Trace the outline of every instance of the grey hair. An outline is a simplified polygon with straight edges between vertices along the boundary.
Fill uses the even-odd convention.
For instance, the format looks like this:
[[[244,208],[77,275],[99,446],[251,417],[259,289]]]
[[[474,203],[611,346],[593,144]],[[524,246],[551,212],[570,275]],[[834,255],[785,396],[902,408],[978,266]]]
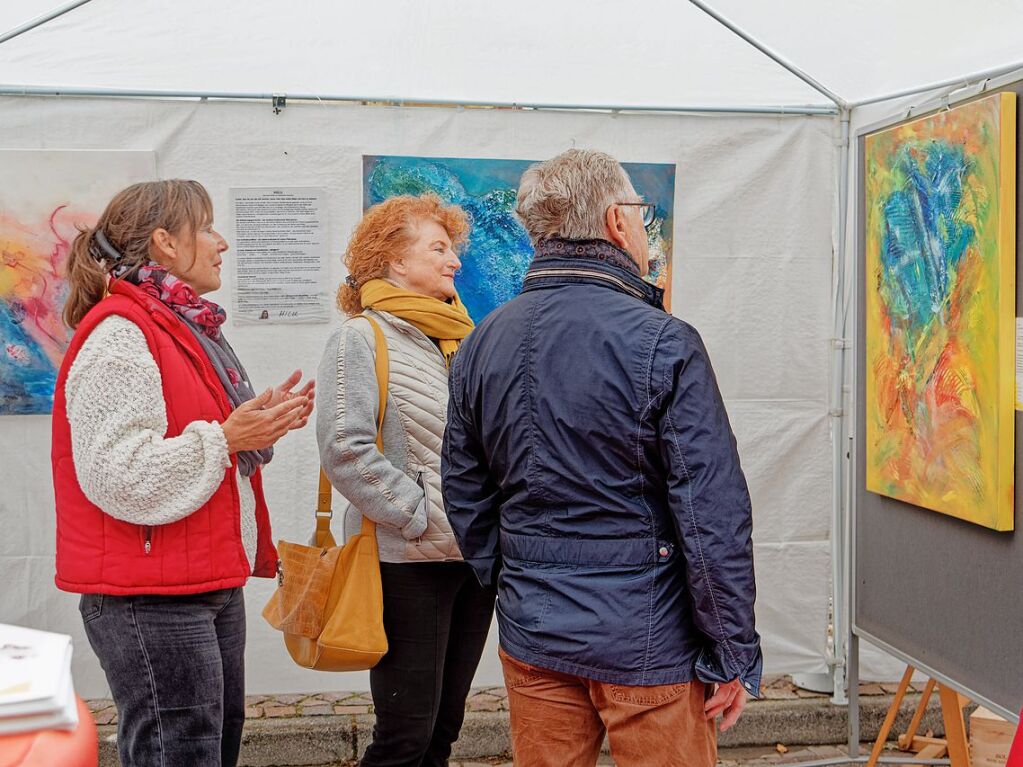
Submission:
[[[606,153],[592,150],[570,149],[549,160],[530,166],[522,176],[517,196],[516,212],[534,244],[553,237],[569,239],[604,239],[606,230],[605,215],[607,208],[614,203],[632,201],[636,194],[627,173],[615,159]]]

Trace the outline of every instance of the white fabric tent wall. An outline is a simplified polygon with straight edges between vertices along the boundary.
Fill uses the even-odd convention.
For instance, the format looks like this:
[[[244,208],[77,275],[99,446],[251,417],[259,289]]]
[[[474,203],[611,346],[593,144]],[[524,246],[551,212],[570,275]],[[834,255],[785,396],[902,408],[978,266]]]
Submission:
[[[760,622],[769,673],[825,671],[831,490],[827,390],[835,178],[834,119],[817,117],[689,117],[296,105],[275,117],[267,104],[173,102],[149,100],[0,98],[0,130],[4,148],[153,149],[161,177],[194,176],[210,186],[219,220],[230,239],[229,186],[312,185],[328,188],[333,280],[343,277],[339,254],[361,211],[361,154],[545,158],[573,145],[603,148],[625,161],[677,162],[674,311],[700,329],[711,352],[737,437],[754,500]],[[0,543],[0,620],[70,632],[77,640],[76,681],[85,696],[104,693],[103,678],[82,634],[74,597],[59,593],[52,584],[53,524],[48,417],[0,417],[0,460],[6,480],[0,496],[0,514],[6,533]],[[273,583],[254,579],[246,590],[249,612],[248,689],[252,692],[367,688],[365,674],[318,674],[299,670],[286,658],[280,638],[258,616]],[[302,541],[310,532],[316,457],[312,430],[286,437],[266,475],[276,535]],[[229,327],[230,338],[256,381],[279,380],[296,365],[312,371],[330,329],[325,324],[295,327]],[[501,682],[492,638],[476,683]],[[217,297],[230,309],[232,270]]]

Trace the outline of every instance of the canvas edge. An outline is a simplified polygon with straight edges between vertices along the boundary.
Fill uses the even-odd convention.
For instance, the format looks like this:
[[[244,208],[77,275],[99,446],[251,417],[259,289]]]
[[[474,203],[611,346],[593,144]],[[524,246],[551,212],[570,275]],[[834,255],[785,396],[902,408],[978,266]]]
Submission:
[[[864,313],[864,351],[865,357],[864,406],[864,441],[867,448],[876,441],[876,425],[871,422],[870,409],[865,403],[876,401],[876,385],[870,365],[870,351],[875,344],[871,343],[874,338],[874,329],[871,324],[871,305],[872,289],[870,279],[874,263],[871,257],[869,232],[871,219],[871,211],[868,198],[869,192],[868,178],[872,145],[884,131],[877,131],[863,136],[864,146],[862,160],[864,207],[863,229],[864,233],[863,269],[864,289],[863,309]],[[865,455],[864,466],[864,484],[867,491],[886,497],[893,497],[883,491],[875,467],[870,463],[868,451]]]
[[[999,96],[998,113],[1000,152],[998,211],[999,209],[999,349],[1000,363],[999,392],[998,481],[999,493],[993,529],[1006,532],[1014,530],[1015,414],[1016,239],[1016,183],[1017,95],[1013,92],[1001,92]]]

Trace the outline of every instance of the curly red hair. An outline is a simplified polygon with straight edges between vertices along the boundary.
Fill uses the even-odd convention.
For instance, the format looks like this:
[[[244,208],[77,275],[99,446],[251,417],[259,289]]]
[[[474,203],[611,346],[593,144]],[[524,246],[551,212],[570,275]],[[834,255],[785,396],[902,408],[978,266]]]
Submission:
[[[337,295],[337,305],[347,316],[353,316],[363,311],[360,293],[361,286],[370,280],[387,276],[390,261],[410,247],[416,236],[415,225],[421,220],[433,220],[444,228],[457,251],[468,238],[470,226],[467,214],[458,205],[445,205],[437,195],[426,194],[419,196],[396,196],[371,207],[365,214],[353,232],[345,252],[344,261],[350,276],[339,288]]]

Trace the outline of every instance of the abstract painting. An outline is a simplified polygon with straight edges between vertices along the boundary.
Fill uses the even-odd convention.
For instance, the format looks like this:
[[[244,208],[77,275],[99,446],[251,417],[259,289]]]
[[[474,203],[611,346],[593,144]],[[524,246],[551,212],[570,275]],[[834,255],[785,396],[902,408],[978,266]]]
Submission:
[[[434,192],[446,202],[459,205],[470,215],[472,226],[467,246],[461,255],[462,267],[456,278],[456,287],[472,318],[478,322],[495,308],[518,295],[533,255],[532,246],[525,230],[514,214],[517,190],[522,173],[536,161],[524,160],[410,157],[406,156],[363,156],[363,192],[365,209],[395,195]],[[669,300],[675,169],[673,164],[623,163],[637,192],[656,207],[655,222],[648,228],[651,262],[649,281],[666,290],[665,303]]]
[[[0,150],[0,165],[4,170],[4,183],[0,189],[0,416],[51,413],[56,375],[71,334],[60,319],[67,293],[65,267],[70,247],[81,226],[92,226],[111,196],[129,183],[155,177],[155,156],[150,152]]]
[[[866,354],[866,489],[997,530],[1013,529],[1016,98],[1015,94],[997,94],[865,137]]]

